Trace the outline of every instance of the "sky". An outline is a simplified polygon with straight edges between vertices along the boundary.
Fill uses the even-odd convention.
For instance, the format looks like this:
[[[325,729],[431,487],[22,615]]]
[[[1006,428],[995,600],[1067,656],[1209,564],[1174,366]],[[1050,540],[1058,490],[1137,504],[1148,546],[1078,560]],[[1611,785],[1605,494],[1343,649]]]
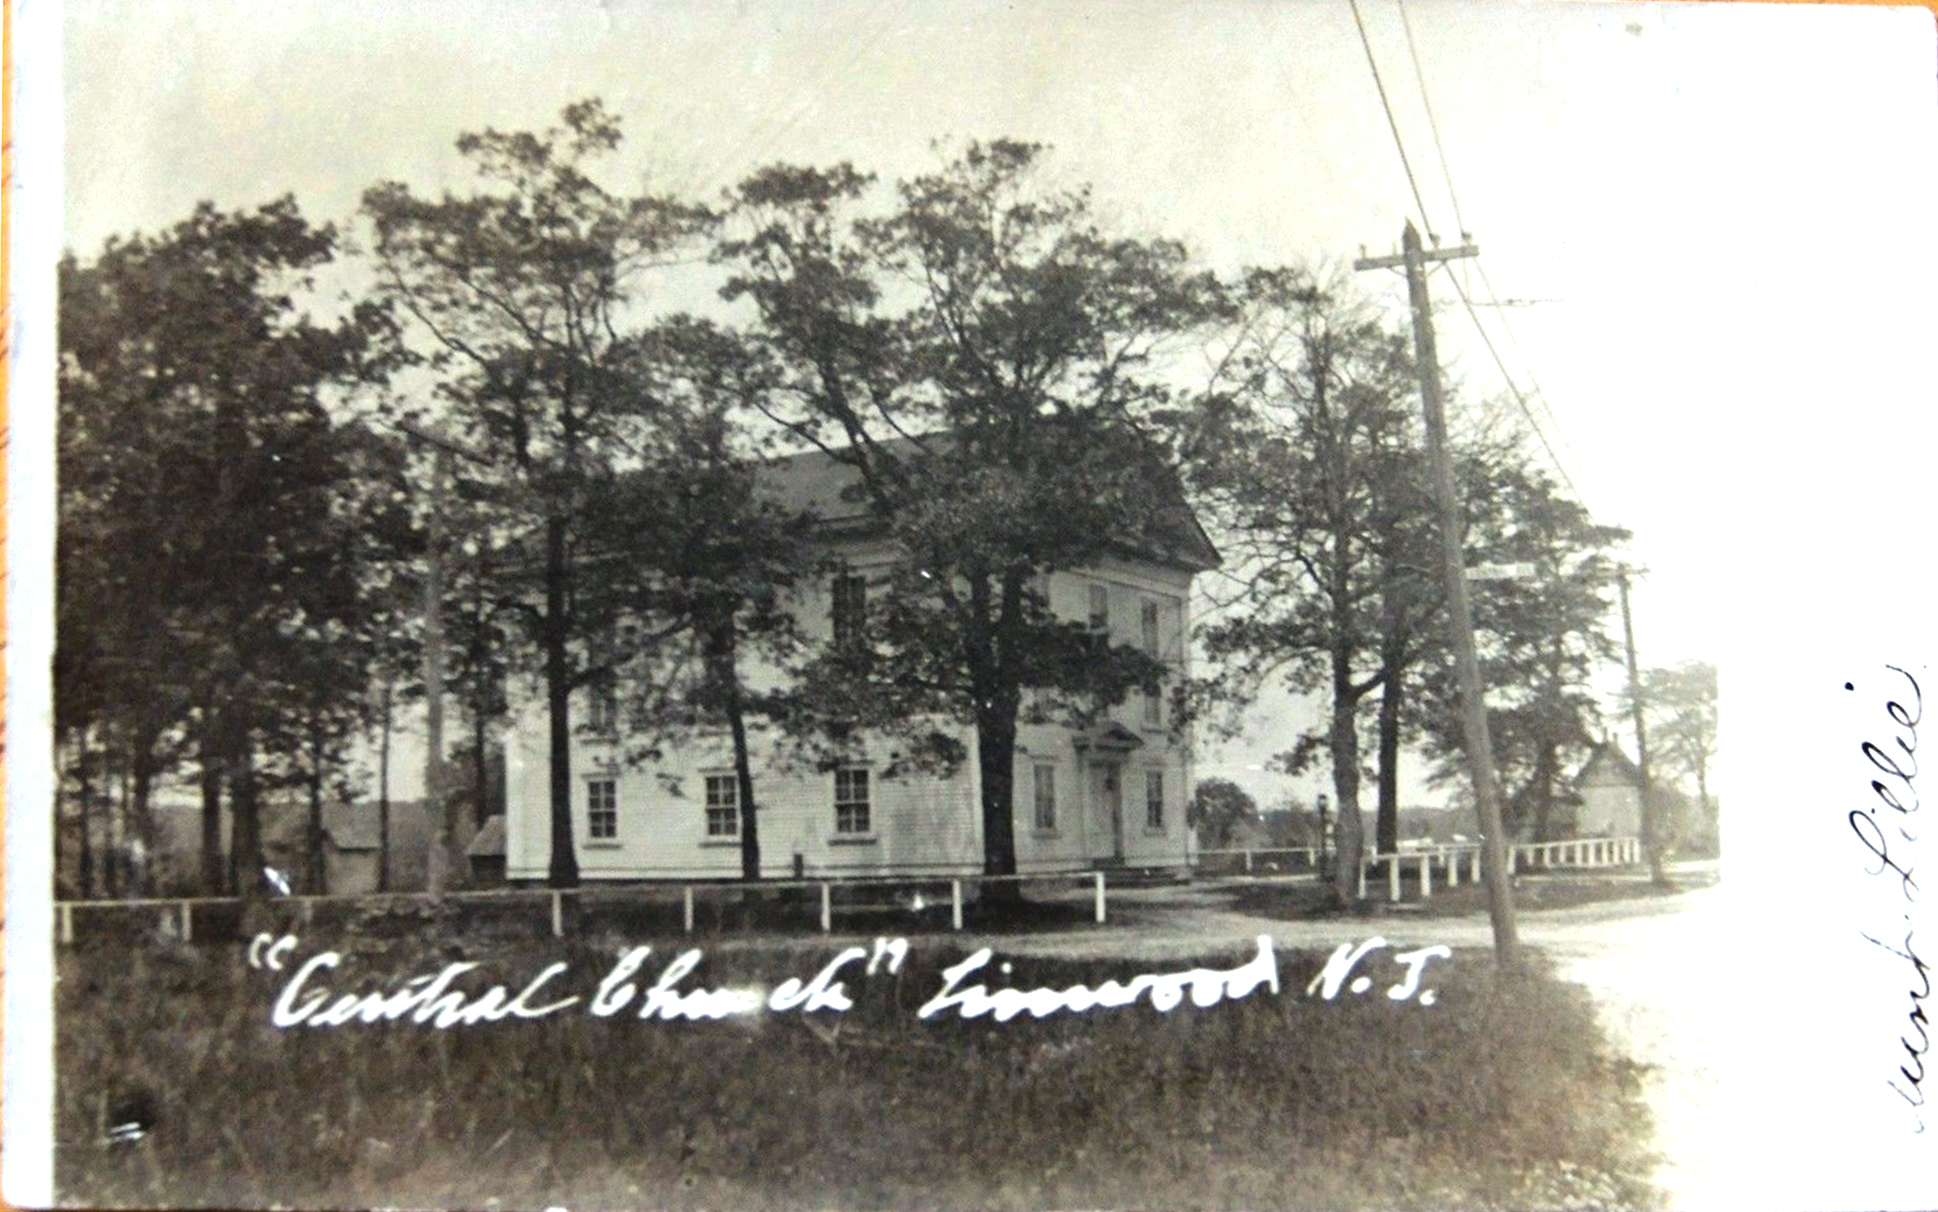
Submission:
[[[542,128],[571,100],[600,96],[624,121],[627,183],[710,194],[760,163],[850,161],[892,179],[939,163],[937,144],[1008,135],[1051,143],[1060,178],[1089,183],[1114,227],[1182,239],[1215,268],[1299,262],[1345,270],[1360,251],[1389,252],[1416,207],[1348,6],[1333,0],[1052,0],[1024,5],[936,0],[814,0],[808,3],[284,3],[274,0],[69,3],[64,53],[65,243],[84,255],[113,233],[167,226],[204,198],[236,208],[292,192],[312,218],[351,221],[363,188],[388,178],[431,192],[467,184],[452,142],[462,130]],[[1470,231],[1501,307],[1481,310],[1510,376],[1536,404],[1573,484],[1599,520],[1629,526],[1644,576],[1633,598],[1642,661],[1723,660],[1724,650],[1792,609],[1813,560],[1813,492],[1866,492],[1864,477],[1815,475],[1827,438],[1894,406],[1924,369],[1931,152],[1929,22],[1913,14],[1726,5],[1429,2],[1407,4],[1418,74],[1395,0],[1364,0],[1365,24],[1424,203],[1427,229],[1449,242]],[[1275,694],[1251,713],[1245,736],[1204,748],[1197,773],[1233,776],[1267,804],[1322,789],[1261,768],[1315,717],[1309,705]],[[1436,321],[1449,377],[1474,397],[1504,393],[1503,377],[1442,275]],[[1383,273],[1363,283],[1401,318],[1403,285]],[[1433,801],[1415,767],[1405,781],[1408,802]]]

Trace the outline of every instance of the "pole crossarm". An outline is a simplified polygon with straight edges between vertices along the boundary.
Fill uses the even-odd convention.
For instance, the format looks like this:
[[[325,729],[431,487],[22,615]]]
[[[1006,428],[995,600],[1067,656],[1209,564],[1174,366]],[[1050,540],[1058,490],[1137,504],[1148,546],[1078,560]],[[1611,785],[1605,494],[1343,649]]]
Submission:
[[[1422,262],[1442,262],[1479,256],[1479,245],[1469,242],[1460,245],[1419,251],[1418,256]],[[1403,252],[1398,254],[1375,256],[1363,256],[1354,261],[1354,271],[1362,272],[1378,269],[1398,268],[1403,270],[1408,264],[1410,254]]]

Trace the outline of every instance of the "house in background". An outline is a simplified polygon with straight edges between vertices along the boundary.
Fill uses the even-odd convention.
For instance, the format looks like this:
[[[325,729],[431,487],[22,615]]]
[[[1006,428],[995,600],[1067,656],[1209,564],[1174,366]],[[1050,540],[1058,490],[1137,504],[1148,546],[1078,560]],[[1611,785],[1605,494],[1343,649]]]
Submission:
[[[1193,783],[1189,737],[1173,733],[1164,684],[1139,692],[1088,727],[1020,722],[1013,785],[1018,870],[1022,872],[1076,871],[1100,865],[1170,869],[1188,865],[1187,798]],[[954,729],[970,758],[948,775],[908,767],[891,736],[861,737],[850,760],[832,770],[805,769],[784,760],[771,737],[753,738],[763,875],[970,874],[983,870],[980,782],[973,725]],[[574,700],[573,827],[581,876],[588,880],[733,879],[740,873],[739,803],[726,730],[693,738],[651,765],[632,765],[613,703],[583,692]],[[1188,675],[1189,593],[1194,575],[1218,565],[1218,556],[1174,482],[1151,487],[1167,499],[1159,534],[1125,535],[1095,567],[1051,573],[1039,584],[1055,613],[1160,657],[1172,684]],[[899,554],[875,526],[859,495],[856,469],[817,451],[776,461],[760,472],[759,490],[789,510],[809,512],[839,573],[796,591],[791,609],[810,643],[865,625],[870,597],[883,592]],[[542,695],[531,692],[515,715],[509,736],[503,868],[513,882],[544,879],[550,859],[547,727]],[[747,669],[750,684],[774,685],[778,669]]]
[[[1642,776],[1637,764],[1613,740],[1598,743],[1574,780],[1578,800],[1573,837],[1637,837],[1641,835],[1642,807]],[[1690,798],[1658,778],[1654,780],[1654,792],[1660,816],[1659,827],[1664,840],[1674,843],[1689,822]]]
[[[1583,837],[1634,837],[1640,835],[1642,815],[1642,780],[1638,766],[1613,741],[1604,741],[1595,747],[1575,779],[1575,789],[1579,798],[1573,835]]]

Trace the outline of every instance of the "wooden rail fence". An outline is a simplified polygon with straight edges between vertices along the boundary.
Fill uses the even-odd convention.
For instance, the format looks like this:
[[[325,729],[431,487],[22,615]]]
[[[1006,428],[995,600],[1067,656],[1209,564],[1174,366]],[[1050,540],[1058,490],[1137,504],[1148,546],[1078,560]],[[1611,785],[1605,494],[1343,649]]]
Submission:
[[[998,876],[980,874],[943,877],[863,877],[828,879],[693,882],[678,884],[683,932],[695,932],[698,902],[713,893],[815,889],[818,893],[818,926],[822,933],[833,933],[836,917],[836,891],[892,892],[904,888],[919,893],[947,884],[951,930],[964,930],[964,887],[1001,883],[1077,884],[1087,890],[1091,917],[1100,925],[1108,920],[1106,872],[1096,871]],[[566,902],[571,899],[592,900],[602,905],[664,904],[674,885],[586,886],[572,889],[518,888],[449,891],[444,893],[399,892],[352,895],[301,894],[265,898],[264,905],[295,908],[306,922],[317,904],[370,909],[395,905],[525,901],[547,908],[551,935],[563,938],[567,928]],[[158,925],[185,943],[195,938],[195,911],[198,906],[240,906],[241,899],[233,896],[202,897],[56,900],[56,935],[60,944],[74,944],[76,912],[151,910],[158,915]]]

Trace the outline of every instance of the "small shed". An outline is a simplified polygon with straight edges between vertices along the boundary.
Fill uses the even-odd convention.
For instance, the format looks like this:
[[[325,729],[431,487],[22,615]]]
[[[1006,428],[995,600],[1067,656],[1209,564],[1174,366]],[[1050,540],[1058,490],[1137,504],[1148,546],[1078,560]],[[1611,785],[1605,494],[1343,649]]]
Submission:
[[[331,895],[362,895],[378,891],[381,848],[379,824],[374,805],[338,802],[324,805],[325,875],[327,890]]]
[[[467,848],[472,887],[493,887],[504,885],[506,870],[506,833],[504,815],[491,815],[472,839]]]

